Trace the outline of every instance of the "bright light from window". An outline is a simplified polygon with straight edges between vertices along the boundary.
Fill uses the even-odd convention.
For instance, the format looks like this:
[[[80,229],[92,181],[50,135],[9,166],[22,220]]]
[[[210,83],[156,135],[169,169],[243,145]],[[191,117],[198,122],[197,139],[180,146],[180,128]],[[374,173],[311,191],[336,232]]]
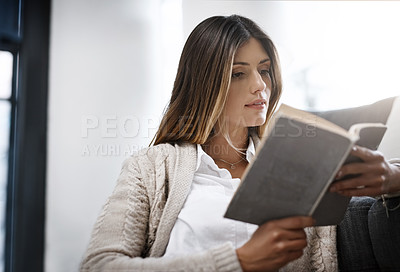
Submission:
[[[7,191],[8,157],[9,143],[10,121],[10,116],[11,106],[9,101],[3,100],[9,98],[11,95],[12,86],[13,56],[11,53],[4,51],[0,51],[0,271],[4,271],[4,258],[3,260],[4,252],[5,230],[6,201]]]
[[[400,83],[398,79],[400,58],[400,38],[398,34],[400,2],[382,1],[311,1],[307,2],[289,1],[282,1],[283,9],[282,26],[286,39],[277,46],[282,59],[284,82],[284,93],[282,101],[301,108],[323,110],[342,108],[368,104],[384,98],[400,95]]]
[[[0,99],[7,99],[11,94],[12,75],[13,59],[13,55],[9,52],[4,51],[0,51]]]

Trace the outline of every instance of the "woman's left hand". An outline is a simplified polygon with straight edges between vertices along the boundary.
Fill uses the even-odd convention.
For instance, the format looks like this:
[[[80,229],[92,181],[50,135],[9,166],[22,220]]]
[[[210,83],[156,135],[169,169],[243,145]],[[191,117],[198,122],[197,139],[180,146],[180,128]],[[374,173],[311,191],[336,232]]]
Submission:
[[[380,152],[371,150],[360,146],[355,146],[351,152],[351,155],[361,158],[363,162],[352,163],[344,165],[337,174],[336,179],[341,181],[334,182],[330,188],[330,192],[335,192],[347,196],[377,196],[387,193],[400,192],[400,167],[396,165],[389,163]],[[342,180],[341,179],[347,175],[357,175],[354,177]]]

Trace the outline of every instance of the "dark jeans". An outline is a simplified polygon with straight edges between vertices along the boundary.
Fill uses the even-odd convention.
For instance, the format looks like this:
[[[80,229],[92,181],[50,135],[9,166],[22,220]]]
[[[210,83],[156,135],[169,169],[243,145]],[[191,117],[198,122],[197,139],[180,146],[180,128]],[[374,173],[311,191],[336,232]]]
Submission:
[[[337,238],[338,259],[340,271],[400,271],[400,208],[393,211],[389,211],[389,219],[387,215],[381,199],[377,200],[369,197],[353,197],[350,203],[344,219],[338,227]],[[400,204],[400,197],[387,199],[386,200],[389,209],[392,209]]]

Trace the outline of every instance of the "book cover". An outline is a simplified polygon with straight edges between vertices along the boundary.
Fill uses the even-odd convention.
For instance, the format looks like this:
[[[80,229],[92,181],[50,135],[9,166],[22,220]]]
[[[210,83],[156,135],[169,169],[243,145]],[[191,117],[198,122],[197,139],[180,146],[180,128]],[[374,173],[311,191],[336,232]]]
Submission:
[[[343,218],[345,212],[350,201],[351,197],[348,197],[327,191],[326,191],[322,199],[321,199],[312,215],[316,220],[316,225],[335,225],[340,223]],[[382,138],[386,131],[386,126],[372,126],[362,128],[359,132],[359,139],[356,143],[356,145],[366,147],[372,150],[376,150],[377,149]],[[360,158],[352,156],[348,156],[343,164],[356,162],[361,160]],[[343,177],[343,179],[350,178],[348,177]]]
[[[377,133],[366,132],[372,124],[364,125],[355,135],[327,121],[310,114],[282,105],[280,111],[288,113],[283,115],[277,114],[267,138],[263,140],[257,152],[253,162],[246,171],[242,182],[231,201],[226,213],[225,217],[260,225],[269,220],[299,215],[312,215],[317,221],[316,225],[330,225],[340,223],[347,206],[349,198],[341,196],[335,193],[326,193],[337,172],[346,159],[352,147],[358,138],[356,134],[360,133],[361,141],[368,141],[369,146],[377,147],[386,127],[378,124]]]

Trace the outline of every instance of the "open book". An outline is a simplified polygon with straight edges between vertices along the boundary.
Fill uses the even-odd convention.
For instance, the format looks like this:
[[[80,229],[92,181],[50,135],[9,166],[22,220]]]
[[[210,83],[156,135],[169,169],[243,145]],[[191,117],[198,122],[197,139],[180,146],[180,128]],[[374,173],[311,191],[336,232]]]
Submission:
[[[306,215],[313,216],[317,226],[335,225],[341,222],[349,202],[350,198],[329,192],[329,188],[341,166],[345,163],[353,162],[358,159],[348,155],[355,144],[373,149],[377,148],[386,130],[386,126],[381,123],[362,123],[353,125],[348,131],[316,115],[287,106],[282,104],[270,122],[266,136],[262,140],[252,163],[247,168],[240,185],[230,203],[224,217],[260,225],[270,220],[299,215]]]

